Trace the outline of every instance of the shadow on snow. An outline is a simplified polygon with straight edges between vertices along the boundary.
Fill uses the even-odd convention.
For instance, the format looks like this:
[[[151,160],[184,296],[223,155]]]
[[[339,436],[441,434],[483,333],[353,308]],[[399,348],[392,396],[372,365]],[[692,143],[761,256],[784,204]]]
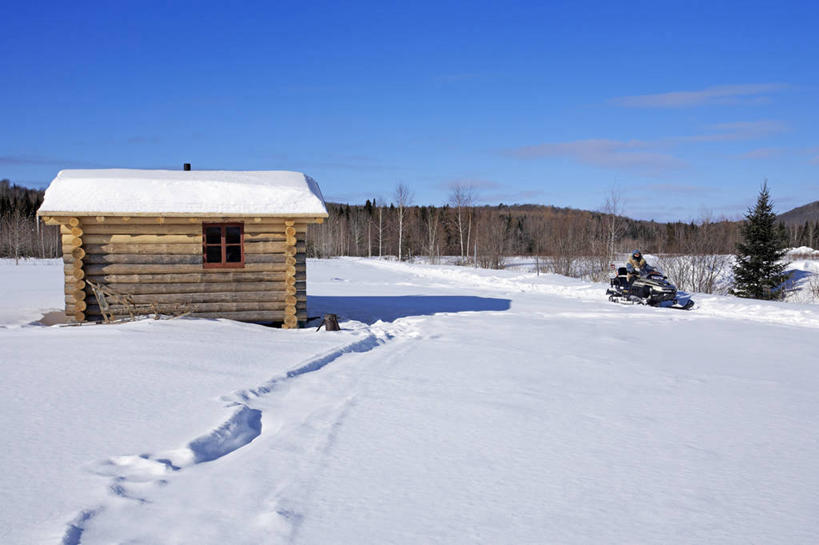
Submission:
[[[337,314],[341,320],[350,319],[370,324],[379,320],[389,322],[405,317],[431,315],[437,313],[473,312],[488,311],[507,311],[510,307],[510,299],[505,299],[470,296],[308,296],[308,307],[310,316],[318,316],[328,313]]]

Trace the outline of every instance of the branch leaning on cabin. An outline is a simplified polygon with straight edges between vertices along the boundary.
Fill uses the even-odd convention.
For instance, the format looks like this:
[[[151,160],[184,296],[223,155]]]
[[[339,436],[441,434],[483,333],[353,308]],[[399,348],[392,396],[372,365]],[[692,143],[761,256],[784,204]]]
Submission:
[[[152,315],[158,320],[160,314],[168,314],[174,317],[181,317],[190,314],[190,305],[176,303],[172,306],[163,305],[161,310],[159,301],[150,301],[143,303],[138,303],[133,296],[119,293],[106,286],[88,280],[87,284],[91,287],[98,310],[106,323],[114,322],[114,311],[120,311],[116,314],[128,313],[128,321],[132,321],[141,316]]]

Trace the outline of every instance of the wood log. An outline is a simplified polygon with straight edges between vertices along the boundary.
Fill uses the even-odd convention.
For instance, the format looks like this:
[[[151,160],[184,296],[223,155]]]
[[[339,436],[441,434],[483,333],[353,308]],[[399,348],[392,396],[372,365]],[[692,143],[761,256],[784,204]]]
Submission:
[[[86,282],[83,280],[71,279],[70,281],[66,281],[65,285],[67,289],[71,291],[75,291],[84,290],[86,287]]]
[[[202,245],[202,233],[196,234],[102,234],[88,234],[83,239],[85,244],[195,244]]]
[[[88,264],[137,264],[150,265],[171,264],[181,265],[185,264],[190,265],[202,265],[203,261],[202,255],[182,255],[174,254],[170,255],[158,254],[90,254],[83,260]]]
[[[202,229],[201,225],[189,224],[167,224],[163,225],[149,224],[135,224],[112,224],[98,225],[90,224],[84,225],[85,235],[174,235],[202,235]]]
[[[78,323],[83,323],[86,319],[86,314],[82,311],[79,310],[75,311],[72,310],[71,313],[66,312],[68,318]]]
[[[71,235],[62,235],[61,240],[64,250],[64,254],[66,248],[72,249],[81,246],[83,243],[82,238]]]
[[[298,325],[298,321],[296,317],[297,316],[287,315],[282,325],[282,329],[296,329]]]
[[[74,248],[71,252],[71,256],[75,259],[79,260],[84,258],[86,254],[85,250],[80,247],[76,247],[78,248]]]
[[[295,237],[296,233],[296,229],[295,228],[291,226],[287,226],[285,229],[285,235],[289,237]]]
[[[197,244],[88,244],[85,249],[88,254],[158,254],[191,255],[202,255],[202,245],[201,242]]]
[[[103,264],[107,263],[156,265],[159,264],[172,264],[203,265],[203,255],[183,255],[175,254],[171,255],[153,254],[89,254],[83,261],[88,264]],[[250,264],[273,263],[288,263],[287,258],[282,254],[252,254],[245,256],[245,263]]]
[[[250,272],[239,270],[235,271],[212,269],[207,272],[175,274],[110,274],[89,276],[89,279],[99,283],[168,283],[197,283],[220,282],[280,282],[285,281],[285,272]],[[295,278],[290,278],[295,284]]]
[[[227,270],[222,268],[203,268],[203,264],[142,264],[116,263],[114,264],[86,264],[85,269],[86,274],[91,275],[122,274],[160,274],[201,273],[210,274],[217,273]],[[248,263],[242,268],[232,269],[236,271],[257,272],[274,272],[283,271],[287,272],[292,270],[291,274],[295,274],[295,266],[289,266],[284,263]]]
[[[249,233],[245,228],[245,243],[250,242],[283,242],[287,238],[283,233],[261,232],[253,233]]]
[[[138,305],[134,308],[115,303],[109,302],[108,312],[118,315],[129,315],[131,310],[136,314],[151,314],[155,312],[167,314],[175,314],[185,312],[198,313],[205,312],[216,313],[246,311],[283,311],[287,314],[286,305],[281,302],[226,302],[210,303],[174,304],[162,303],[154,305],[142,304]],[[85,311],[89,314],[101,314],[100,307],[96,304],[88,304],[84,301],[77,301],[72,308]]]
[[[266,292],[230,292],[163,294],[151,294],[135,295],[131,294],[127,296],[137,304],[149,304],[153,303],[162,304],[226,303],[254,302],[259,303],[274,303],[287,304],[286,297],[293,297],[293,305],[301,301],[306,301],[306,294],[302,294],[300,298],[286,295],[284,291],[270,291]],[[90,304],[98,304],[95,295],[82,292],[84,300]],[[116,303],[111,297],[107,297],[110,303]],[[66,297],[66,302],[71,302]],[[78,297],[73,300],[80,300]]]
[[[291,305],[287,305],[285,306],[284,307],[284,311],[285,315],[294,315],[296,314],[296,310],[295,306]]]
[[[74,227],[75,227],[79,226],[80,222],[80,220],[76,217],[70,217],[67,222],[69,226]]]
[[[282,292],[292,295],[297,293],[302,294],[306,292],[306,283],[302,282],[292,286],[286,286],[283,281],[275,282],[207,282],[197,283],[193,282],[179,283],[109,283],[104,285],[119,294],[145,295],[216,293],[240,293],[245,292],[258,293],[271,292],[275,293]],[[89,293],[90,287],[86,286],[84,281],[78,281],[83,285],[79,288],[74,285],[66,285],[65,292],[70,293],[78,289],[85,289]]]
[[[284,303],[288,305],[295,305],[297,302],[297,298],[293,295],[286,295],[284,298]]]
[[[285,255],[288,256],[292,257],[296,255],[297,253],[297,247],[295,246],[287,246],[284,250]]]

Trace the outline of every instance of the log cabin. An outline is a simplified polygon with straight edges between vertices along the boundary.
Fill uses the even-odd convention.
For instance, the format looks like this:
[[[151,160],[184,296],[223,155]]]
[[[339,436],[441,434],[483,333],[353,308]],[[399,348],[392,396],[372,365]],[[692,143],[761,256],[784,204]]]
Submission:
[[[184,171],[113,169],[60,171],[47,189],[38,214],[46,224],[61,226],[65,282],[65,313],[70,322],[107,321],[137,314],[177,314],[273,324],[286,328],[302,327],[307,322],[305,238],[308,223],[321,223],[328,213],[318,184],[304,173],[285,171],[195,171],[186,164]]]

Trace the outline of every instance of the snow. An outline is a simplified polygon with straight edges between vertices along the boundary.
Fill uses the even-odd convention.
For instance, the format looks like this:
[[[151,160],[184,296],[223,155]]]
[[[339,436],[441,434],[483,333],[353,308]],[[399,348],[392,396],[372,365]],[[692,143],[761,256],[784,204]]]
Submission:
[[[299,172],[285,171],[213,171],[201,170],[183,171],[116,169],[61,170],[45,192],[44,201],[39,211],[40,215],[52,215],[76,213],[99,214],[200,214],[244,215],[297,215],[326,217],[327,213],[319,186],[313,179]]]
[[[555,543],[814,543],[819,527],[819,430],[818,307],[695,295],[700,307],[690,312],[608,304],[601,285],[558,276],[357,259],[309,260],[309,313],[338,312],[344,331],[278,330],[221,320],[151,320],[108,326],[20,326],[27,317],[62,303],[62,271],[57,261],[36,266],[52,275],[17,275],[22,290],[47,292],[25,310],[14,293],[0,294],[0,315],[17,325],[0,328],[0,430],[7,446],[0,455],[0,539],[1,543],[132,544]],[[2,262],[0,275],[15,274],[13,262]]]
[[[819,258],[819,251],[807,246],[801,246],[803,247],[792,248],[787,251],[786,255],[790,257],[808,257]]]

